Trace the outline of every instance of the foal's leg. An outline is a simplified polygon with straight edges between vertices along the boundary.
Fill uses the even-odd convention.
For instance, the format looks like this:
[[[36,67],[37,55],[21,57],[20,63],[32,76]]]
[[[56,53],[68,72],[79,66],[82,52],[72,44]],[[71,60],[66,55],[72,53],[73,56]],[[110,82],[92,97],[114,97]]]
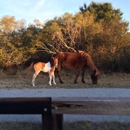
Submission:
[[[35,80],[40,71],[36,72],[33,74],[32,82],[32,85],[35,86]]]
[[[49,83],[50,87],[52,84],[51,83],[52,79],[53,75],[52,77],[52,72],[49,72],[49,79],[50,77]]]
[[[53,71],[52,73],[53,82],[56,86],[55,78],[55,75]]]

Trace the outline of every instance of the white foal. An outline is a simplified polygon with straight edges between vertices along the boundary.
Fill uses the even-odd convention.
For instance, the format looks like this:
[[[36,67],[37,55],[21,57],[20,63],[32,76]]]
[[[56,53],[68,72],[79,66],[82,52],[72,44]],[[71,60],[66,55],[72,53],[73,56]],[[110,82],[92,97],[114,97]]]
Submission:
[[[49,81],[49,85],[52,85],[51,82],[53,79],[53,83],[56,84],[55,80],[55,76],[54,73],[55,69],[58,65],[58,58],[56,57],[52,57],[52,60],[46,63],[42,62],[37,62],[39,63],[34,64],[34,68],[35,72],[33,75],[32,81],[32,85],[35,86],[35,80],[37,76],[41,71],[46,72],[50,73],[49,74],[49,79],[50,77]]]

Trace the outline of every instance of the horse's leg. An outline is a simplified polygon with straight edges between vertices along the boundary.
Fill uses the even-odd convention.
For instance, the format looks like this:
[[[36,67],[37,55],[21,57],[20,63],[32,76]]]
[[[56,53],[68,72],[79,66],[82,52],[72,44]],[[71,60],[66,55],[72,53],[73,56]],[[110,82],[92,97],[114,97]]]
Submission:
[[[75,80],[74,78],[74,83],[77,84],[77,80],[81,70],[78,70],[77,73]]]
[[[59,64],[57,69],[56,67],[56,71],[59,78],[60,83],[64,83],[61,78],[60,75],[61,66]]]
[[[85,83],[86,83],[84,79],[84,76],[86,69],[85,67],[82,71],[82,82]]]
[[[32,85],[35,86],[35,80],[40,71],[36,72],[33,74],[32,82]]]

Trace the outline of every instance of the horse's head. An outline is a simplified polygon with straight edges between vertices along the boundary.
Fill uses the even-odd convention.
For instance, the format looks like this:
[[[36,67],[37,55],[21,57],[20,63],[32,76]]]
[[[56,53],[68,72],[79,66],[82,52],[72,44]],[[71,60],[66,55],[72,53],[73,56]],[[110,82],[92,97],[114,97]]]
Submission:
[[[97,69],[95,70],[94,71],[91,75],[92,82],[93,84],[97,84],[98,80],[99,71]]]
[[[51,66],[55,66],[57,69],[58,65],[58,57],[52,57],[51,64]]]

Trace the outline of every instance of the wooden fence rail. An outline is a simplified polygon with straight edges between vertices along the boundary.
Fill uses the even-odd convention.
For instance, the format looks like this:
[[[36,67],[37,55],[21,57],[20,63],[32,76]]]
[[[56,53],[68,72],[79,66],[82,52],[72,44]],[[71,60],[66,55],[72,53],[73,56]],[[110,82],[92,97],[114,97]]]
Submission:
[[[130,98],[120,98],[122,97],[116,98],[111,97],[109,98],[99,98],[77,97],[52,97],[54,98],[49,97],[45,97],[41,98],[42,97],[38,98],[0,98],[0,114],[41,114],[42,116],[42,129],[45,130],[62,130],[63,128],[63,115],[66,114],[72,114],[101,115],[129,115],[130,117]]]
[[[52,124],[51,124],[52,119],[51,117],[52,113],[51,106],[51,98],[49,97],[46,97],[42,98],[0,98],[0,114],[41,114],[42,116],[42,129],[45,130],[51,130],[52,128],[51,129]],[[45,122],[47,123],[44,123]]]
[[[101,97],[102,98],[96,97],[92,98],[84,97],[65,97],[61,98],[61,97],[59,98],[53,98],[52,102],[53,106],[52,113],[55,115],[59,114],[57,115],[62,119],[63,119],[63,115],[66,114],[72,114],[95,115],[125,115],[130,116],[130,98],[120,98],[122,97],[116,98],[111,97],[107,98]],[[62,128],[62,124],[60,124],[59,128]],[[61,123],[64,121],[60,122]],[[62,129],[58,129],[60,130]]]

